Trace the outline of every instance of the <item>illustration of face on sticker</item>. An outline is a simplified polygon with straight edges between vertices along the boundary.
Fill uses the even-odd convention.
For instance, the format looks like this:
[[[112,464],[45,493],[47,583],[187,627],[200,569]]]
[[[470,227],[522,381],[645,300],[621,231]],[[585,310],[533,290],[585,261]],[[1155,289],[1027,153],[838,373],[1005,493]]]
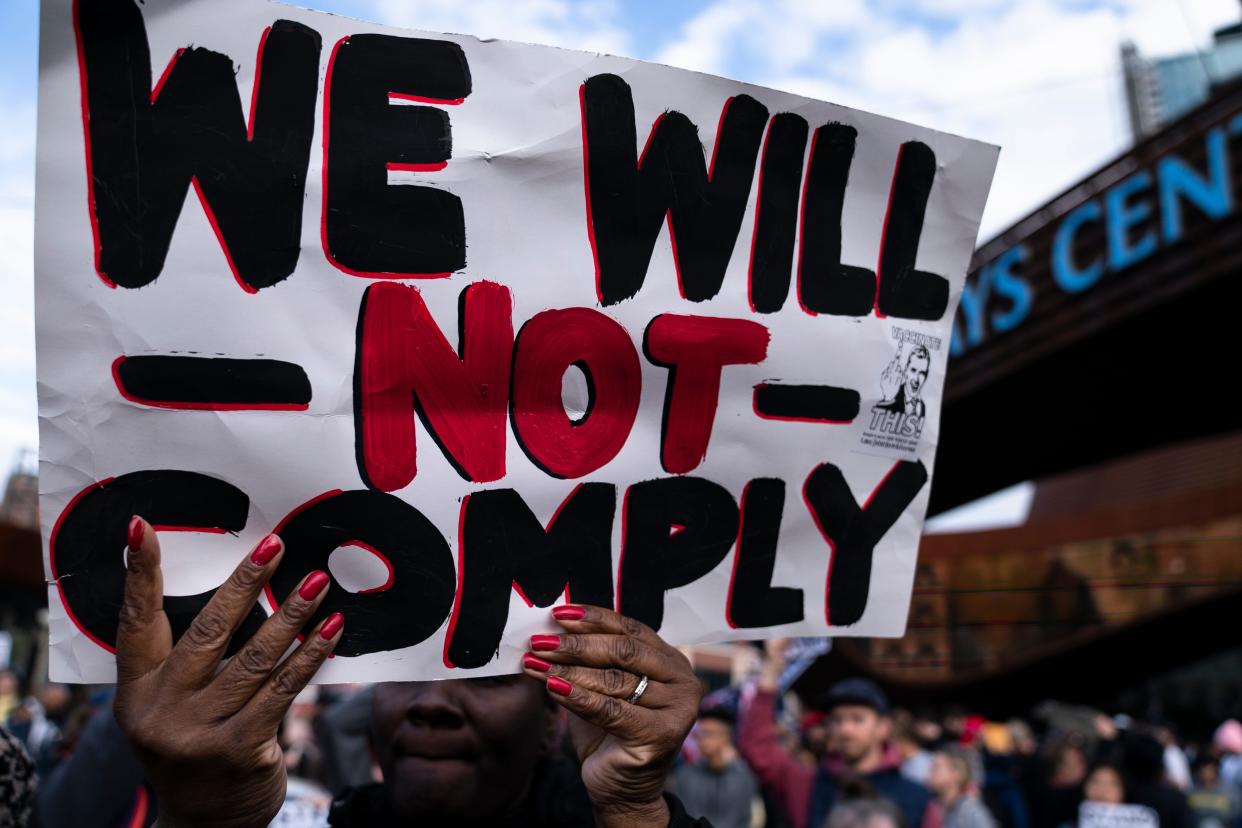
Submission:
[[[925,404],[921,397],[921,393],[928,377],[930,365],[930,353],[924,345],[915,345],[902,361],[903,348],[899,348],[881,376],[881,389],[885,398],[874,408],[920,418],[925,415]]]

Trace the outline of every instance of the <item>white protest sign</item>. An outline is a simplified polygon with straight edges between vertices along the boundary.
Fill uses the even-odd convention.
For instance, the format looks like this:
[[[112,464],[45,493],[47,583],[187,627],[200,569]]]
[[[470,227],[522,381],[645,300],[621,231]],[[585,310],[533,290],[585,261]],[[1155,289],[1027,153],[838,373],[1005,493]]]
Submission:
[[[1144,806],[1134,805],[1123,805],[1089,802],[1083,802],[1079,808],[1078,828],[1158,828],[1159,820],[1155,811]]]
[[[267,598],[242,625],[243,638],[308,571],[326,569],[334,579],[320,614],[342,611],[346,630],[321,682],[515,673],[530,634],[550,631],[549,606],[566,600],[609,605],[650,624],[674,644],[781,635],[900,635],[904,629],[935,449],[950,328],[998,152],[991,146],[795,95],[632,60],[544,47],[397,30],[258,0],[46,0],[42,13],[36,250],[42,508],[55,680],[111,681],[127,522],[136,512],[160,532],[169,618],[179,632],[255,542],[276,530],[288,546]]]

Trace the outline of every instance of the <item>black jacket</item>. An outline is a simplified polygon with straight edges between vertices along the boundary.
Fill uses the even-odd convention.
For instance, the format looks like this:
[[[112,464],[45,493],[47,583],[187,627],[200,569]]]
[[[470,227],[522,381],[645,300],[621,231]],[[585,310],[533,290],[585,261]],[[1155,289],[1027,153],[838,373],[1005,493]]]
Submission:
[[[550,761],[541,765],[536,775],[537,782],[527,799],[507,818],[489,823],[489,828],[594,828],[591,805],[576,768],[568,761]],[[397,828],[434,828],[430,825],[404,826],[387,812],[382,782],[348,790],[334,801],[329,817],[331,828],[386,828],[391,825]],[[652,826],[652,828],[713,828],[707,820],[689,816],[680,801],[672,794],[664,794],[672,816],[667,826]],[[453,828],[462,828],[461,822],[453,822]]]

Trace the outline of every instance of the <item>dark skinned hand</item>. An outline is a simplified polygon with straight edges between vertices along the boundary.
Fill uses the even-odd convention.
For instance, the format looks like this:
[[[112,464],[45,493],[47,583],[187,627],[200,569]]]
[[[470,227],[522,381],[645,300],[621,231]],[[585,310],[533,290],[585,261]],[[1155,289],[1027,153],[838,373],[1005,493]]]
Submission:
[[[284,547],[276,536],[267,537],[244,559],[175,645],[162,607],[163,587],[158,540],[145,521],[131,523],[129,565],[118,633],[116,714],[158,796],[161,828],[267,826],[284,802],[287,772],[275,733],[291,702],[314,675],[341,636],[341,616],[329,616],[288,658],[281,659],[326,594],[327,574],[313,572],[222,669],[225,648],[277,566]],[[602,608],[570,606],[553,610],[566,635],[534,637],[523,668],[546,684],[553,699],[570,712],[570,731],[600,828],[666,826],[670,815],[661,794],[668,773],[696,717],[702,689],[685,657],[642,623]],[[637,702],[629,702],[643,675],[649,684]]]
[[[277,566],[284,549],[279,537],[269,535],[242,561],[175,645],[163,607],[163,583],[157,534],[139,517],[130,522],[128,570],[116,648],[117,680],[115,716],[134,749],[158,798],[160,828],[267,826],[285,799],[287,778],[276,729],[295,696],[305,687],[341,637],[342,616],[330,615],[288,658],[281,659],[327,592],[327,573],[312,572],[223,668],[219,668],[226,647]]]
[[[669,813],[662,796],[668,774],[685,739],[696,719],[703,690],[686,657],[639,621],[599,607],[570,605],[555,608],[552,615],[568,634],[556,636],[531,636],[532,652],[524,656],[523,667],[529,675],[545,680],[551,697],[570,712],[570,734],[581,765],[582,778],[594,806],[597,824],[603,828],[668,825]],[[648,683],[640,698],[631,704],[630,700],[645,675]]]

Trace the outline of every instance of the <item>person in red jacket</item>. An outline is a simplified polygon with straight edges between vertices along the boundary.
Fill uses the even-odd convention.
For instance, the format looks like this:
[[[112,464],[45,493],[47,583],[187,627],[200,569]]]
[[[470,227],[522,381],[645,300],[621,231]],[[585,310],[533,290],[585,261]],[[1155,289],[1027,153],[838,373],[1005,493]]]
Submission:
[[[940,828],[936,810],[928,807],[931,797],[929,790],[901,776],[899,755],[887,745],[891,725],[887,698],[873,682],[865,679],[847,679],[831,687],[822,702],[828,728],[828,753],[818,767],[806,767],[781,745],[774,718],[779,677],[785,665],[786,640],[776,639],[766,643],[767,654],[751,704],[740,718],[739,749],[765,790],[796,828],[823,828],[845,782],[871,791],[875,797],[891,802],[901,813],[905,824],[911,828]]]

